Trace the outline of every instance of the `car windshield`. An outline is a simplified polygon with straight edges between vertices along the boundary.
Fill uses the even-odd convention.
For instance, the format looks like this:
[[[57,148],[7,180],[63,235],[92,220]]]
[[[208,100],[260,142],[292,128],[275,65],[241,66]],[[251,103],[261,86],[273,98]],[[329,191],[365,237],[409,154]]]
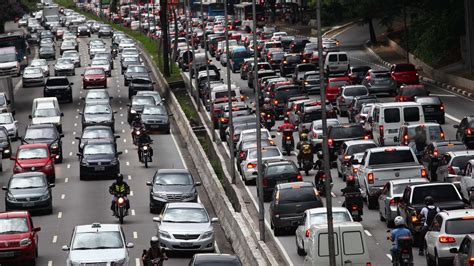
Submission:
[[[161,173],[156,177],[155,181],[155,185],[189,185],[193,184],[193,181],[191,175],[186,173],[167,173],[165,174]]]
[[[35,67],[46,66],[47,66],[47,64],[46,60],[33,60],[31,64],[31,66]]]
[[[344,90],[344,95],[347,96],[352,96],[367,95],[368,93],[367,89],[364,87],[351,87]]]
[[[123,248],[124,244],[121,236],[118,231],[93,232],[86,232],[76,233],[74,237],[72,245],[71,250],[77,250],[98,249],[114,249]]]
[[[44,46],[40,48],[40,53],[43,52],[54,52],[54,51],[53,47],[50,47]]]
[[[82,138],[87,139],[95,139],[112,138],[113,136],[111,130],[103,129],[94,129],[88,130],[86,129],[83,134],[82,137]]]
[[[91,44],[91,49],[105,49],[105,45],[100,43],[95,43]]]
[[[451,166],[457,167],[463,170],[466,165],[466,163],[470,160],[474,159],[474,153],[473,155],[469,155],[457,156],[452,159]]]
[[[205,223],[209,222],[209,218],[205,209],[201,208],[167,208],[163,216],[163,222],[184,223]]]
[[[63,41],[62,46],[75,46],[75,42],[73,41]]]
[[[30,128],[26,130],[26,133],[24,137],[26,139],[52,139],[56,138],[56,134],[55,129],[51,127],[52,128]]]
[[[59,115],[56,109],[54,108],[42,108],[40,109],[36,109],[34,115],[34,117],[54,117]]]
[[[109,64],[108,60],[104,59],[94,59],[91,63],[91,65],[107,65]]]
[[[45,187],[46,186],[44,177],[42,176],[29,176],[25,177],[13,177],[10,182],[9,187],[11,189],[21,189],[34,188],[38,188]]]
[[[323,212],[325,213],[315,213],[311,214],[310,219],[310,221],[311,225],[318,224],[326,224],[327,222],[327,213]],[[350,215],[346,212],[334,212],[333,210],[333,222],[336,223],[347,222],[351,222],[352,220]]]
[[[284,189],[280,190],[279,197],[279,203],[291,203],[308,202],[312,202],[317,201],[316,193],[314,188],[312,186],[302,187],[298,186],[294,186],[287,189]]]
[[[377,147],[378,146],[374,143],[368,143],[366,144],[359,144],[350,146],[347,151],[347,154],[350,155],[357,153],[362,153],[364,152],[368,149]]]
[[[25,68],[24,73],[24,74],[28,75],[29,74],[40,74],[42,73],[42,69],[40,68]]]
[[[114,154],[114,150],[113,145],[109,144],[89,144],[84,147],[84,154],[87,155],[110,154]]]
[[[133,44],[134,43],[133,40],[129,39],[125,39],[125,38],[121,40],[120,43],[121,44]]]
[[[411,186],[420,184],[424,184],[421,182],[411,182],[409,183],[405,183],[393,185],[393,194],[403,194],[404,191],[407,186]]]
[[[0,234],[10,234],[21,233],[25,233],[29,232],[29,228],[28,226],[27,219],[25,218],[2,218],[4,219],[0,219]]]
[[[109,106],[107,105],[86,105],[85,108],[84,113],[87,114],[110,114],[111,112],[111,110]]]
[[[298,170],[295,165],[291,164],[282,164],[278,165],[274,165],[268,166],[266,173],[266,175],[273,175],[282,174],[280,175],[287,174],[297,174],[299,173]]]
[[[411,163],[415,162],[415,159],[413,155],[411,150],[393,150],[391,149],[388,151],[375,152],[371,153],[369,161],[369,165],[388,164]]]
[[[415,66],[413,65],[398,65],[395,67],[395,71],[401,72],[416,71]]]
[[[150,106],[146,106],[143,111],[143,115],[165,115],[167,114],[166,109],[158,106],[156,107]]]
[[[69,82],[67,78],[48,78],[46,82],[46,86],[68,86],[69,84]]]
[[[89,91],[87,94],[86,98],[89,99],[108,99],[109,97],[107,93],[108,92],[102,91]]]
[[[95,68],[97,69],[89,69],[85,70],[85,75],[104,75],[104,71],[105,70],[101,69]]]
[[[365,129],[361,126],[340,126],[338,127],[332,127],[329,134],[329,137],[333,139],[340,139],[359,138],[364,137],[366,134]]]
[[[43,148],[26,148],[24,149],[20,149],[17,156],[18,160],[41,159],[43,159],[48,157],[48,153],[47,149]]]
[[[142,66],[131,66],[127,68],[127,72],[142,73],[146,73],[147,71],[146,67]]]
[[[474,233],[474,217],[464,217],[466,218],[450,219],[446,220],[445,228],[446,234],[455,235],[463,235],[470,234]]]
[[[150,97],[134,97],[132,100],[132,105],[155,105],[154,98]]]
[[[69,53],[64,52],[62,56],[62,58],[73,58],[78,57],[78,54],[74,52],[67,52]]]
[[[9,114],[0,114],[0,124],[10,124],[14,122],[13,117]]]
[[[134,56],[129,56],[131,57],[126,57],[122,60],[125,62],[138,62],[139,60],[139,58]]]
[[[413,204],[424,204],[424,200],[426,196],[430,196],[434,198],[435,203],[441,202],[452,201],[457,201],[461,200],[457,193],[456,189],[454,185],[448,184],[450,185],[442,185],[428,186],[416,187],[413,192],[413,196],[412,201]]]
[[[73,64],[73,61],[71,59],[65,58],[60,58],[57,60],[57,64],[59,65],[66,64]]]

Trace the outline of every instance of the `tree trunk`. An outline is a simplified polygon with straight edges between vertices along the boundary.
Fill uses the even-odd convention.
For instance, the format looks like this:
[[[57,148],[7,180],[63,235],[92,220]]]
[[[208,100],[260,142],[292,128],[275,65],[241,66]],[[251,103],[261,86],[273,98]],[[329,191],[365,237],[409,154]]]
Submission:
[[[169,51],[169,45],[168,26],[167,5],[167,0],[160,0],[160,6],[165,8],[161,8],[160,13],[160,17],[162,33],[163,53],[163,69],[164,73],[163,73],[165,77],[170,77],[170,72]]]
[[[370,40],[371,44],[376,44],[377,42],[377,40],[374,27],[373,23],[373,19],[371,18],[368,19],[369,32],[370,36]]]

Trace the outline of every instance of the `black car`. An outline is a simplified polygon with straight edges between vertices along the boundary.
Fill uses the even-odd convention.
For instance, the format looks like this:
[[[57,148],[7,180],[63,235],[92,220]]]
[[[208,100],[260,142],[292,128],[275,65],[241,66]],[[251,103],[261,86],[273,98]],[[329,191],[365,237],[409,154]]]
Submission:
[[[263,195],[264,201],[270,201],[275,187],[277,184],[302,181],[302,177],[299,172],[298,168],[294,162],[290,160],[276,160],[274,161],[267,161],[263,163],[263,170],[262,174],[263,182]]]
[[[135,76],[130,79],[129,84],[128,93],[128,97],[130,100],[132,96],[136,95],[138,91],[153,91],[155,82],[148,76]]]
[[[456,140],[461,141],[470,149],[474,149],[474,116],[465,116],[458,125],[453,125],[453,127],[458,130],[456,130]]]
[[[115,178],[120,172],[120,163],[117,157],[123,152],[117,152],[116,148],[114,144],[108,141],[98,140],[90,140],[85,143],[82,153],[76,153],[79,157],[80,165],[80,180],[83,180],[92,177],[100,178],[105,177],[110,177]]]
[[[17,210],[40,211],[44,211],[49,214],[53,213],[52,196],[51,188],[56,185],[53,183],[49,184],[46,176],[43,172],[28,172],[24,173],[15,174],[9,178],[8,185],[1,188],[5,191],[5,207],[6,211]]]
[[[70,82],[66,76],[59,76],[55,77],[48,77],[46,80],[44,87],[43,93],[44,97],[55,97],[60,101],[62,100],[71,103],[73,102],[72,91],[72,85],[75,83]]]
[[[306,37],[297,37],[293,39],[290,44],[289,51],[291,53],[302,53],[307,43],[310,43],[309,39]]]
[[[9,136],[8,131],[5,127],[1,126],[0,127],[0,149],[2,152],[2,158],[10,158],[11,154],[11,142]]]
[[[85,104],[83,111],[79,114],[82,115],[82,129],[88,126],[97,125],[109,126],[114,133],[115,129],[115,123],[114,112],[109,104]]]
[[[100,140],[103,142],[109,142],[113,144],[114,144],[115,148],[117,147],[116,140],[116,139],[121,137],[118,135],[114,135],[114,134],[111,128],[107,126],[89,126],[85,128],[84,127],[81,137],[75,137],[76,140],[78,140],[78,149],[80,153],[82,153],[84,146],[88,141],[95,140]]]
[[[276,88],[275,89],[275,94],[273,100],[273,104],[275,108],[276,114],[276,118],[283,115],[285,107],[288,103],[288,99],[292,97],[302,95],[303,93],[300,86],[296,85],[284,85]]]
[[[243,265],[238,256],[234,255],[226,254],[217,254],[207,253],[205,254],[195,254],[189,263],[189,266],[194,266],[215,265],[235,266],[239,266]]]
[[[77,35],[78,37],[85,36],[89,37],[89,38],[91,37],[91,33],[89,27],[85,25],[80,25],[79,27],[78,25],[77,31]]]
[[[323,207],[323,205],[319,193],[312,182],[292,182],[290,183],[276,184],[269,210],[271,222],[270,223],[275,236],[280,236],[285,229],[290,229],[294,232],[301,220],[305,211],[312,208]]]
[[[121,60],[121,74],[124,74],[126,71],[128,66],[135,65],[140,65],[142,64],[141,60],[139,56],[128,56]]]
[[[255,119],[255,116],[250,116],[252,112],[248,105],[243,102],[236,102],[232,104],[232,112],[233,116],[232,117],[234,125],[240,121],[250,121],[250,119]],[[226,137],[225,133],[229,123],[229,106],[228,104],[221,107],[221,111],[218,115],[218,124],[219,134],[222,141],[226,141]],[[243,119],[239,119],[239,117],[243,117]]]
[[[127,120],[129,124],[130,123],[136,118],[134,117],[136,117],[141,115],[145,106],[156,106],[156,104],[155,99],[151,96],[133,96],[131,100],[131,104],[127,104],[128,108]]]
[[[55,163],[62,163],[63,159],[62,138],[64,134],[58,132],[57,127],[52,124],[30,124],[26,129],[25,135],[21,139],[22,144],[31,144],[44,143],[49,145],[51,153],[55,156]]]
[[[283,57],[282,62],[280,65],[280,73],[282,77],[284,77],[293,73],[294,73],[295,67],[302,62],[302,56],[299,54],[288,54]]]
[[[337,159],[337,153],[344,141],[355,140],[369,139],[369,138],[363,126],[359,123],[353,123],[351,124],[345,124],[333,125],[328,128],[328,143],[329,149],[330,161],[333,162]]]
[[[141,65],[129,65],[126,70],[124,74],[124,85],[127,86],[128,86],[130,81],[132,78],[132,77],[141,76],[149,77],[149,73],[150,71],[145,66]]]
[[[98,37],[100,38],[105,36],[110,37],[114,36],[113,35],[113,31],[111,26],[107,25],[101,25],[98,31]]]
[[[193,177],[187,169],[159,169],[154,175],[152,181],[146,183],[150,188],[150,202],[149,207],[151,213],[156,213],[161,211],[168,202],[197,202],[198,194],[196,187],[202,184],[199,182],[195,182]]]
[[[436,171],[443,155],[448,152],[453,151],[458,151],[467,150],[467,149],[464,143],[459,141],[452,141],[449,140],[445,141],[436,141],[429,144],[425,149],[421,157],[421,162],[427,171],[429,179],[433,181],[437,179]]]
[[[146,130],[153,131],[163,131],[169,134],[170,132],[170,124],[168,111],[167,111],[165,106],[161,105],[153,106],[148,106],[148,105],[144,107],[141,118]]]
[[[445,111],[443,102],[442,102],[440,97],[436,96],[429,96],[427,97],[415,97],[415,102],[419,103],[422,105],[423,111],[425,117],[425,121],[429,121],[431,120],[436,121],[440,124],[444,124],[445,122]]]
[[[348,75],[350,78],[352,82],[352,84],[361,84],[362,80],[364,79],[366,74],[371,68],[370,66],[350,66],[349,69]]]

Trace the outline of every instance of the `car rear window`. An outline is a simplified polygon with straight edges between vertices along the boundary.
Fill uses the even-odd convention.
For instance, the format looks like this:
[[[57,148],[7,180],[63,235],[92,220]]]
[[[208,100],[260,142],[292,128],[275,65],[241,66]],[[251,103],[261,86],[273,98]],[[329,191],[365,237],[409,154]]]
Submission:
[[[301,94],[299,87],[293,87],[289,88],[279,89],[275,94],[275,99],[282,100],[286,100],[291,97],[294,96]]]
[[[393,188],[393,194],[403,194],[404,191],[406,187],[410,185],[411,186],[421,184],[423,183],[419,183],[411,182],[410,183],[406,183],[394,185]]]
[[[339,61],[348,61],[348,58],[346,54],[339,54]]]
[[[366,133],[363,127],[359,125],[355,126],[350,126],[332,127],[329,134],[329,137],[333,139],[337,139],[356,138],[360,138],[365,137]]]
[[[445,145],[439,146],[438,147],[439,154],[443,154],[450,151],[459,151],[466,150],[466,147],[462,144],[449,144]]]
[[[366,95],[367,93],[367,89],[364,87],[351,87],[344,90],[344,94],[347,96],[355,96]]]
[[[398,65],[395,67],[395,71],[402,72],[414,71],[416,70],[414,65]]]
[[[441,140],[441,127],[439,126],[429,126],[427,132],[425,129],[424,132],[426,132],[428,134],[427,139],[431,141],[436,141]],[[408,129],[408,135],[410,139],[411,140],[413,140],[415,138],[416,134],[416,127],[414,127]]]
[[[344,222],[351,222],[352,220],[350,215],[346,212],[334,212],[333,210],[333,222],[337,223]],[[311,219],[311,224],[326,224],[327,222],[327,213],[314,213],[310,215]]]
[[[428,186],[416,187],[413,193],[412,204],[423,204],[425,196],[432,196],[436,204],[438,202],[455,201],[459,201],[460,199],[454,186],[455,185],[438,185],[434,186]]]
[[[300,72],[312,71],[316,71],[317,69],[316,65],[308,64],[306,65],[301,65],[297,67],[297,70]]]
[[[461,219],[448,219],[446,222],[445,226],[445,230],[447,234],[462,235],[473,233],[474,223],[474,217],[468,217],[464,219],[460,218]]]
[[[416,122],[420,120],[420,115],[419,111],[420,111],[418,107],[407,107],[403,109],[404,113],[404,121],[407,122]]]
[[[356,153],[360,153],[364,152],[368,149],[377,147],[378,146],[374,143],[366,143],[368,144],[363,144],[353,145],[348,148],[346,153],[349,155],[355,154]]]
[[[224,91],[220,92],[216,92],[215,95],[215,99],[224,98],[226,98],[228,95],[228,91]],[[235,97],[236,95],[236,94],[235,90],[232,90],[231,93],[232,97]]]
[[[280,175],[289,174],[298,174],[298,170],[295,165],[291,164],[281,164],[277,165],[271,165],[267,167],[266,175],[273,175],[282,174]]]
[[[276,157],[281,155],[277,148],[262,148],[262,158]],[[250,159],[257,158],[257,149],[253,149],[249,151],[249,153],[248,158]]]
[[[374,78],[379,79],[387,79],[391,77],[389,72],[385,72],[381,73],[375,73],[373,74]]]
[[[466,166],[466,163],[470,160],[474,159],[474,155],[466,155],[462,156],[457,156],[452,159],[451,165],[462,169]]]
[[[422,104],[425,105],[440,105],[441,103],[440,98],[436,97],[420,97],[422,98],[417,98],[417,102]]]
[[[388,151],[375,152],[371,153],[369,161],[369,165],[390,164],[406,163],[410,163],[415,162],[415,160],[411,150],[397,150],[392,152],[392,151],[388,152]]]
[[[48,79],[46,83],[46,86],[65,86],[69,85],[69,82],[67,78],[62,78],[58,79]]]
[[[388,108],[384,110],[384,117],[385,123],[396,123],[400,122],[400,113],[398,108]]]
[[[329,86],[332,87],[341,87],[347,85],[348,85],[348,81],[344,80],[340,81],[329,81]]]
[[[316,197],[315,192],[313,187],[306,187],[292,188],[284,189],[280,190],[279,201],[281,203],[289,203],[308,202],[315,201],[319,200]]]
[[[289,56],[284,59],[289,63],[297,63],[301,61],[301,60],[299,56]]]

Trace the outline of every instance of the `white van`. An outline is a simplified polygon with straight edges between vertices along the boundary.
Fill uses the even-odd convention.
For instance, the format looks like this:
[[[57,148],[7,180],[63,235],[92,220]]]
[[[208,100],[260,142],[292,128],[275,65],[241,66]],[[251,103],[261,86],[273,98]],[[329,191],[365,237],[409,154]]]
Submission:
[[[371,265],[369,251],[365,237],[364,229],[361,223],[357,222],[345,222],[334,224],[334,225],[336,265],[341,266],[351,265],[352,266],[362,266]],[[320,265],[329,265],[328,232],[327,224],[319,224],[310,226],[312,238],[312,243],[308,253],[304,261],[304,265],[309,265],[313,266]]]
[[[210,99],[208,100],[212,103],[215,99],[222,98],[226,98],[228,95],[228,85],[226,84],[222,84],[224,85],[217,86],[213,88],[210,94]],[[245,99],[241,93],[240,88],[235,85],[231,84],[231,95],[237,99],[237,101],[242,101]]]
[[[373,138],[376,143],[381,146],[388,145],[396,145],[393,137],[398,137],[400,127],[405,124],[416,123],[424,123],[425,121],[423,110],[421,104],[413,102],[395,102],[393,103],[377,103],[373,110],[373,116],[368,118],[370,123],[373,125],[372,130]]]
[[[329,75],[333,73],[345,73],[349,70],[350,64],[349,58],[346,52],[328,52],[326,56],[324,65],[324,69],[325,69],[327,74]]]
[[[48,123],[53,124],[58,128],[58,131],[62,133],[62,126],[61,117],[65,115],[60,111],[60,109],[58,101],[56,97],[46,97],[42,98],[36,98],[33,100],[32,111],[31,115],[28,117],[32,120],[32,124],[44,124]]]

